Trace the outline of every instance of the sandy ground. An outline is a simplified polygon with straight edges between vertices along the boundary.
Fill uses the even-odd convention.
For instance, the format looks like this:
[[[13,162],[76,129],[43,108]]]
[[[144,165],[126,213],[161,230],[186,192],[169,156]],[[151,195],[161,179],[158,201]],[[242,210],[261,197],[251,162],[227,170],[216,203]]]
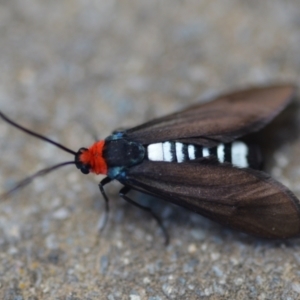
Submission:
[[[293,82],[299,85],[300,63],[300,0],[219,0],[111,1],[57,0],[47,1],[25,0],[11,0],[0,2],[0,109],[19,122],[75,150],[92,143],[95,135],[104,139],[113,129],[130,127],[155,117],[164,115],[221,92],[252,85],[279,82]],[[159,200],[133,193],[131,197],[151,206],[163,219],[171,238],[169,246],[165,248],[162,234],[156,223],[145,213],[125,203],[118,197],[119,183],[113,183],[106,188],[110,201],[109,223],[100,237],[96,232],[105,208],[97,186],[102,177],[82,174],[71,166],[36,180],[32,185],[18,192],[0,205],[0,299],[106,299],[110,300],[127,299],[133,300],[198,299],[300,299],[300,250],[299,239],[282,242],[265,241],[232,231],[192,213]],[[69,154],[23,134],[0,121],[1,152],[0,167],[1,191],[7,190],[19,180],[39,169],[61,161],[73,159]],[[300,141],[297,134],[300,123],[300,110],[295,107],[293,128],[278,129],[277,148],[270,157],[270,173],[300,196]]]

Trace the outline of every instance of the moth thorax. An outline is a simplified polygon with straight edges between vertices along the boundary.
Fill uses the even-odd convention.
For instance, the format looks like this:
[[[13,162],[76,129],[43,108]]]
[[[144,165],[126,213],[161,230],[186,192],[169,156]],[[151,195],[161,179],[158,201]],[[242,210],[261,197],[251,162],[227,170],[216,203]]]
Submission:
[[[115,140],[110,140],[106,141],[103,151],[103,156],[107,164],[108,168],[115,167],[129,167],[135,165],[139,163],[144,159],[145,153],[145,148],[141,144],[134,142],[128,141],[123,138]]]

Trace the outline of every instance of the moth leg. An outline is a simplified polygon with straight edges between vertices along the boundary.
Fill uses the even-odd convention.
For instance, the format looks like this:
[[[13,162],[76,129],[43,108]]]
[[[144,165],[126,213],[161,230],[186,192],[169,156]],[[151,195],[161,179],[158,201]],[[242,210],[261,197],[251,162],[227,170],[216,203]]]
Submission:
[[[109,200],[104,190],[104,186],[112,181],[112,179],[108,177],[105,177],[99,184],[99,189],[102,195],[105,202],[105,213],[103,225],[101,227],[99,231],[102,232],[106,225],[108,220],[109,208]]]
[[[119,191],[120,198],[121,196],[124,200],[133,205],[150,213],[153,218],[154,218],[161,229],[165,238],[165,245],[168,245],[169,243],[169,235],[161,220],[151,209],[151,208],[144,206],[134,201],[127,196],[125,195],[131,190],[129,187],[125,186]]]

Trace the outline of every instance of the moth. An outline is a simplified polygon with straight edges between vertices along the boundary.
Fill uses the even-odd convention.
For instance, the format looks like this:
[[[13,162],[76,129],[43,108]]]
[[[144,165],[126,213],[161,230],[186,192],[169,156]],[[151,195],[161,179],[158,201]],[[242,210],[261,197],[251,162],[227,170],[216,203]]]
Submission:
[[[108,211],[108,200],[103,187],[113,180],[117,180],[125,186],[118,192],[122,198],[131,203],[150,212],[161,226],[160,220],[149,207],[145,207],[126,196],[131,189],[139,191],[186,208],[224,225],[242,232],[264,238],[288,238],[299,235],[300,229],[300,202],[289,189],[266,173],[260,170],[261,154],[257,147],[240,140],[244,136],[260,130],[282,112],[290,102],[295,92],[295,86],[286,84],[242,90],[218,97],[213,101],[202,104],[197,104],[179,112],[159,118],[127,130],[114,132],[104,140],[97,141],[88,148],[81,148],[76,152],[20,125],[0,112],[0,117],[8,123],[29,134],[52,144],[73,155],[75,160],[66,162],[44,169],[21,181],[16,187],[4,194],[3,199],[16,190],[28,184],[35,178],[53,171],[63,166],[74,164],[84,174],[93,173],[107,176],[98,184],[106,204],[106,211]]]

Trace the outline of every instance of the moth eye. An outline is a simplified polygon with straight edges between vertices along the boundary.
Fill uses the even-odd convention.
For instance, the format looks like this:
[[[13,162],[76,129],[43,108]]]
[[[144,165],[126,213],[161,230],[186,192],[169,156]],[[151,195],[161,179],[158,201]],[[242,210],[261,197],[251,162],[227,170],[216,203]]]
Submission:
[[[83,174],[89,174],[90,172],[90,166],[88,165],[82,165],[80,169]]]

